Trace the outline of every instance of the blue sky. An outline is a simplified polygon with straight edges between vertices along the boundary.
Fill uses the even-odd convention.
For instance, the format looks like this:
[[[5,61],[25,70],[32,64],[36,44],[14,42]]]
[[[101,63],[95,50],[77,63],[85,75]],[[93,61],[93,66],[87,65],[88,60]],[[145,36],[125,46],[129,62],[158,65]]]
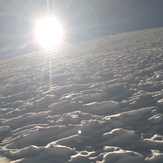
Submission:
[[[69,43],[73,42],[86,40],[112,34],[135,30],[159,27],[163,26],[163,9],[163,0],[96,0],[32,0],[12,0],[14,1],[6,0],[1,0],[0,7],[0,58],[6,58],[18,55],[20,55],[37,50],[39,47],[32,42],[33,37],[32,32],[34,21],[38,18],[47,14],[47,9],[50,14],[54,15],[62,21],[65,27],[67,35],[65,37],[65,42]]]

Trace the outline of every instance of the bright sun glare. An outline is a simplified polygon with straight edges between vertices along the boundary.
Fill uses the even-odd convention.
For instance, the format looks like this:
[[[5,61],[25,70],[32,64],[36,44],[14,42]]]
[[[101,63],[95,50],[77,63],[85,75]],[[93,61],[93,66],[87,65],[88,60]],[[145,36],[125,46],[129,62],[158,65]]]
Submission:
[[[63,30],[61,25],[55,18],[49,17],[45,17],[47,18],[43,18],[37,21],[35,27],[35,32],[36,40],[45,48],[50,48],[57,45],[61,43],[63,38]]]

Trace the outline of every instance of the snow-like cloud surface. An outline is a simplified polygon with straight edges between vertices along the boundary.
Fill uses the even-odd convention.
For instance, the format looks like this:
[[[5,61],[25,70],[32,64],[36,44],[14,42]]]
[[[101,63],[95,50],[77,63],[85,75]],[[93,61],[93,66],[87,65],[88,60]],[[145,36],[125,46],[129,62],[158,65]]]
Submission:
[[[71,162],[74,163],[125,163],[129,162],[136,163],[162,163],[163,157],[163,116],[162,112],[163,104],[163,72],[162,74],[163,63],[162,59],[163,55],[163,28],[127,33],[102,38],[58,49],[50,54],[45,54],[45,52],[41,52],[1,62],[0,69],[0,129],[0,162],[5,163],[9,162],[16,163],[65,163]]]

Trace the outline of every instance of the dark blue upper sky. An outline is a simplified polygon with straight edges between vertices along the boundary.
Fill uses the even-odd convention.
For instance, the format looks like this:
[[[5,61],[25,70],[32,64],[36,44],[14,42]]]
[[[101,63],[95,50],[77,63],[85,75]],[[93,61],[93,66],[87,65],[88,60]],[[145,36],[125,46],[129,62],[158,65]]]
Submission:
[[[135,30],[159,27],[163,27],[163,0],[11,0],[0,0],[0,59],[5,58],[13,56],[20,55],[30,52],[34,51],[38,48],[32,41],[32,30],[34,21],[38,18],[47,14],[47,11],[60,19],[63,23],[67,32],[65,40],[67,43],[72,42],[85,40],[111,34]]]

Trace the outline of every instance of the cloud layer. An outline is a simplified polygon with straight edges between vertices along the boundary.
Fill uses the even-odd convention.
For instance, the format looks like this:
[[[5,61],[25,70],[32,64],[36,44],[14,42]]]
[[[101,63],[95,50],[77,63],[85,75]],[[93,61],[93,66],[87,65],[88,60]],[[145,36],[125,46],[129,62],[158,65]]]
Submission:
[[[1,159],[7,162],[6,157],[13,163],[33,163],[37,162],[42,163],[61,163],[65,162],[82,163],[89,163],[93,162],[102,163],[124,163],[128,162],[139,163],[161,163],[163,159],[163,137],[162,124],[163,120],[162,107],[163,106],[162,85],[162,45],[163,41],[162,38],[163,28],[158,29],[148,30],[120,34],[77,44],[58,49],[50,53],[41,52],[1,62],[0,68],[1,74],[0,78],[1,82],[0,99],[0,151]]]

